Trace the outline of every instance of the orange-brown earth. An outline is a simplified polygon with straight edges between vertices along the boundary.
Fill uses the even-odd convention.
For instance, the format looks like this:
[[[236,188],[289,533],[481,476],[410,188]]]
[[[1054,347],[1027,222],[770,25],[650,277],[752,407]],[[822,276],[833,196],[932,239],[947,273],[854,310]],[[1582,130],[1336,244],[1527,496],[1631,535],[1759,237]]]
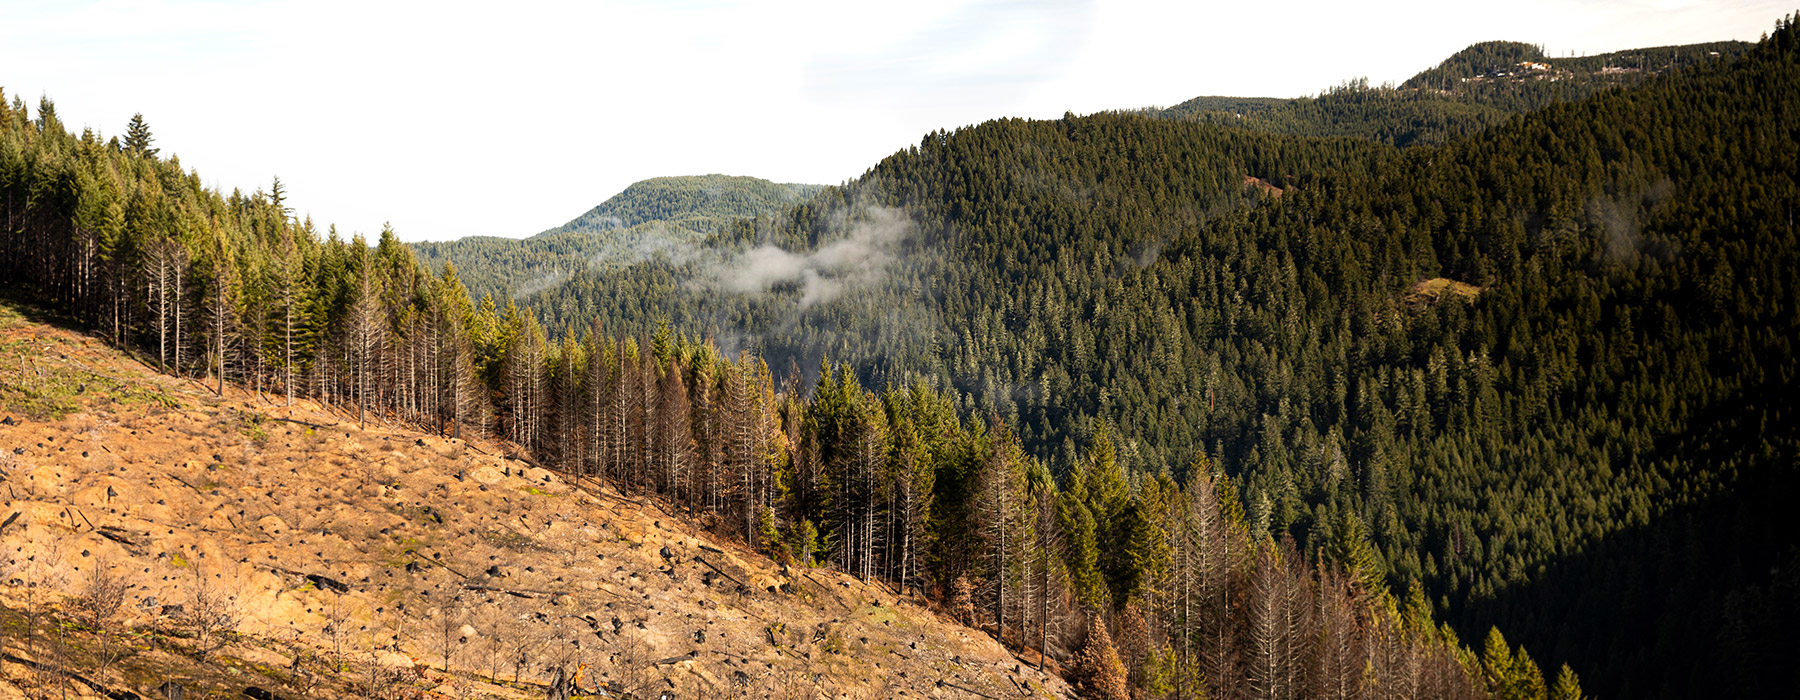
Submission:
[[[1481,293],[1481,287],[1445,278],[1430,278],[1416,283],[1409,288],[1402,298],[1403,302],[1410,306],[1426,306],[1451,297],[1457,297],[1467,300],[1473,299]]]
[[[189,697],[237,697],[253,686],[281,696],[540,698],[561,669],[581,672],[577,688],[643,697],[1067,697],[1063,681],[1037,672],[986,635],[947,621],[905,595],[826,569],[784,569],[728,539],[714,537],[656,505],[494,454],[495,447],[371,424],[366,429],[321,405],[227,388],[222,398],[198,381],[166,376],[86,335],[28,318],[26,306],[0,302],[0,520],[0,603],[5,657],[0,657],[0,697],[103,697],[107,691],[153,695],[166,680],[183,684]],[[95,626],[77,601],[99,571],[125,585],[119,614]]]

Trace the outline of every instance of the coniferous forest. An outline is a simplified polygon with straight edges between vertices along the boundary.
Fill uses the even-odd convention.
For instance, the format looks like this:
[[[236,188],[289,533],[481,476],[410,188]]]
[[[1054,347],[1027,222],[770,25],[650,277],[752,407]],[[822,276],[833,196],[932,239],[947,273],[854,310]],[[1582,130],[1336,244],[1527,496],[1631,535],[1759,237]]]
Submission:
[[[1700,59],[1638,65],[1634,77],[1555,94],[1483,85],[1461,103],[1504,112],[1414,132],[1278,126],[1308,119],[1306,110],[1247,100],[1290,121],[1247,123],[1122,112],[1040,121],[1008,119],[930,135],[842,186],[825,188],[782,213],[728,220],[696,240],[613,267],[584,270],[521,300],[470,295],[453,264],[430,268],[390,230],[372,242],[293,218],[278,180],[254,193],[208,191],[136,118],[119,137],[65,129],[50,101],[0,107],[0,268],[10,292],[50,305],[166,371],[283,400],[302,395],[331,404],[349,419],[508,440],[534,461],[666,502],[779,560],[891,582],[1033,657],[1061,665],[1093,697],[1765,697],[1800,691],[1800,542],[1783,506],[1798,491],[1794,348],[1800,332],[1800,182],[1800,37],[1789,17],[1755,46],[1712,45]],[[1428,72],[1419,88],[1493,74],[1491,60],[1534,59],[1517,45],[1481,46]],[[1386,120],[1386,109],[1330,117]]]
[[[780,184],[749,177],[711,175],[653,178],[636,184],[565,224],[524,239],[472,236],[451,241],[410,244],[422,263],[433,270],[452,262],[472,297],[521,298],[559,285],[575,274],[624,266],[692,246],[713,230],[733,220],[783,212],[822,189],[816,185]]]

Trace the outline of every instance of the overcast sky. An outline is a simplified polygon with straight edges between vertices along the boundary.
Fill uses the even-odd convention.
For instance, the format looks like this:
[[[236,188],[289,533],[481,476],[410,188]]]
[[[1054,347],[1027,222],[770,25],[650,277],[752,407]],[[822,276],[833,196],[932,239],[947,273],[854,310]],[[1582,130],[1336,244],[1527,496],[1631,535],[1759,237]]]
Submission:
[[[7,0],[0,9],[0,88],[35,107],[40,94],[52,97],[65,124],[119,135],[134,112],[143,112],[161,146],[218,188],[254,190],[280,175],[298,212],[345,230],[372,233],[389,221],[406,240],[439,240],[470,235],[524,236],[561,224],[639,179],[663,175],[725,173],[792,182],[838,184],[932,131],[1009,115],[1038,118],[1179,102],[1198,95],[1299,96],[1358,77],[1399,82],[1477,40],[1506,39],[1542,44],[1552,55],[1729,39],[1755,40],[1792,8],[1782,2],[1528,0],[1500,3],[1291,1],[1175,2],[1056,0],[1041,2],[755,2],[387,3],[359,0],[238,2]]]

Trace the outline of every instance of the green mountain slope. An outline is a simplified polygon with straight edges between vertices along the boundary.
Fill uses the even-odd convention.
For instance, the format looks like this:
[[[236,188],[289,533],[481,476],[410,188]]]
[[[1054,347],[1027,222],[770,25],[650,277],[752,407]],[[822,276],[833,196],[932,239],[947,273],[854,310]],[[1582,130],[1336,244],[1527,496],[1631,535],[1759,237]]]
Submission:
[[[821,355],[847,361],[871,384],[921,377],[959,392],[964,411],[1002,416],[1031,451],[1070,471],[1101,421],[1117,426],[1121,459],[1140,472],[1184,475],[1192,463],[1218,463],[1235,479],[1253,532],[1293,536],[1307,552],[1331,544],[1351,515],[1372,532],[1390,585],[1420,580],[1435,606],[1471,637],[1496,620],[1550,658],[1571,659],[1606,697],[1675,697],[1788,683],[1771,655],[1731,653],[1741,647],[1792,649],[1792,606],[1767,608],[1773,619],[1743,612],[1793,586],[1792,547],[1768,494],[1794,492],[1795,418],[1778,397],[1793,395],[1796,318],[1796,125],[1800,123],[1800,74],[1791,23],[1735,61],[1721,55],[1568,102],[1524,90],[1505,109],[1550,105],[1468,137],[1401,151],[1367,139],[1310,139],[1278,130],[1111,114],[1043,122],[1004,120],[931,136],[776,221],[736,224],[700,256],[660,259],[574,279],[535,300],[556,322],[600,316],[607,328],[647,334],[663,321],[810,371]],[[1246,186],[1247,175],[1272,183],[1282,194]]]
[[[99,335],[78,335],[20,318],[56,312],[0,302],[0,382],[0,436],[14,514],[1,542],[15,576],[0,586],[0,618],[20,634],[0,635],[0,691],[46,698],[81,683],[90,696],[199,695],[401,697],[448,689],[468,697],[879,697],[956,695],[1070,698],[1062,674],[1086,697],[1368,695],[1391,687],[1442,700],[1480,700],[1492,689],[1542,686],[1547,673],[1494,631],[1480,656],[1436,621],[1418,588],[1401,600],[1389,594],[1361,521],[1346,516],[1328,557],[1247,527],[1234,483],[1199,469],[1183,481],[1132,478],[1103,430],[1060,484],[1001,419],[959,411],[959,397],[918,383],[873,391],[843,367],[811,384],[779,380],[762,360],[662,328],[640,341],[595,326],[552,343],[529,307],[477,305],[453,273],[425,270],[393,231],[347,241],[289,217],[278,194],[224,195],[153,150],[141,120],[126,143],[68,133],[45,98],[35,112],[0,101],[0,294],[38,298]],[[916,226],[895,207],[841,208],[818,225],[834,235],[803,256],[762,246],[714,271],[716,288],[745,295],[769,285],[821,309],[888,267]],[[100,340],[142,353],[130,358],[94,350]],[[1574,673],[1555,670],[1558,686],[1579,697]],[[251,634],[280,633],[275,652]]]
[[[1504,122],[1513,115],[1541,109],[1555,103],[1579,99],[1608,88],[1633,85],[1663,73],[1713,61],[1727,61],[1742,55],[1751,44],[1735,41],[1629,50],[1587,57],[1556,58],[1545,56],[1537,46],[1515,42],[1486,42],[1469,47],[1398,86],[1370,87],[1366,81],[1353,81],[1315,96],[1292,99],[1213,97],[1199,97],[1168,108],[1144,112],[1154,117],[1192,120],[1293,135],[1362,137],[1400,146],[1438,144]]]
[[[783,210],[817,193],[823,186],[799,184],[782,184],[751,177],[712,174],[699,176],[658,177],[638,182],[563,226],[540,233],[538,237],[575,233],[613,230],[658,221],[696,231],[711,231],[735,218],[748,218]]]
[[[656,253],[688,247],[733,219],[782,212],[819,191],[822,186],[774,183],[754,177],[715,175],[652,178],[637,183],[566,224],[523,240],[497,237],[468,237],[451,241],[412,243],[421,261],[435,271],[450,263],[476,298],[491,295],[501,300],[528,295],[557,285],[585,269],[631,264]]]

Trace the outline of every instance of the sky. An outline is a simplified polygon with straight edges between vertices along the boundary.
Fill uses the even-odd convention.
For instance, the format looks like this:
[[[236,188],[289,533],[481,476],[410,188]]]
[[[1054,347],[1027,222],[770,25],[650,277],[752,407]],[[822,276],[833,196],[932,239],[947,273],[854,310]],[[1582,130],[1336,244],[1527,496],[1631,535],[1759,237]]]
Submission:
[[[1171,105],[1199,95],[1295,97],[1357,78],[1398,83],[1474,42],[1503,39],[1541,44],[1552,56],[1730,39],[1756,40],[1793,7],[1763,0],[1522,0],[1504,3],[1310,0],[1155,2],[1120,0],[838,2],[798,1],[495,2],[6,0],[0,4],[0,88],[33,106],[48,95],[66,124],[116,136],[141,111],[162,149],[221,191],[264,189],[278,175],[296,212],[343,231],[373,234],[389,222],[405,241],[442,240],[471,235],[528,236],[568,221],[636,181],[655,176],[718,173],[818,184],[841,184],[929,133],[1004,117],[1050,118],[1113,109]]]

